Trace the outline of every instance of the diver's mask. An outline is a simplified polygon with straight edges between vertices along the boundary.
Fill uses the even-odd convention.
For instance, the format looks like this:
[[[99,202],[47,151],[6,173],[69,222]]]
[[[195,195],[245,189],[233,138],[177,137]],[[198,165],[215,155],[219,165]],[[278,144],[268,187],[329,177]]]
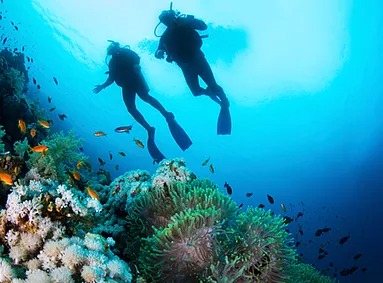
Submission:
[[[120,44],[117,42],[110,40],[107,41],[110,42],[111,42],[107,49],[107,54],[108,56],[113,55],[120,49]]]

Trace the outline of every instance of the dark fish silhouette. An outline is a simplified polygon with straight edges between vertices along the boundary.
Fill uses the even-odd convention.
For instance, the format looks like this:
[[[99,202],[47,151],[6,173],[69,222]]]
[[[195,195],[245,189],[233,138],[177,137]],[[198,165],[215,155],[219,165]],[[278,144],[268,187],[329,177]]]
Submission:
[[[350,237],[350,235],[342,237],[339,241],[339,244],[343,245],[343,244],[347,242]]]
[[[106,164],[106,162],[102,160],[102,159],[98,157],[98,161],[101,167],[102,166]]]
[[[361,254],[357,254],[355,255],[354,255],[353,259],[356,260],[357,260],[363,255]]]
[[[258,208],[264,208],[266,206],[264,204],[260,204],[259,203]]]
[[[318,237],[322,235],[322,233],[326,233],[332,230],[331,229],[331,228],[326,227],[322,229],[318,229],[315,233],[315,237],[316,236]]]
[[[326,255],[325,254],[321,254],[318,256],[318,260],[319,260],[323,259]]]
[[[37,85],[37,89],[40,89],[41,88],[39,84]]]
[[[49,109],[50,112],[54,111],[56,108],[57,107],[53,107]]]
[[[119,152],[120,155],[125,157],[127,155],[125,153],[121,151],[122,152]]]
[[[293,220],[294,219],[288,216],[284,216],[283,219],[284,219],[284,223],[287,224],[291,223]]]
[[[270,204],[274,204],[274,201],[273,197],[267,194],[267,197]]]
[[[7,37],[4,38],[2,43],[5,44],[7,40]]]
[[[53,79],[56,85],[58,85],[58,81],[54,76]]]
[[[324,233],[328,233],[327,232],[331,231],[331,228],[326,227],[322,229],[323,234]]]
[[[242,202],[239,206],[239,208],[242,208],[243,207],[243,203]]]
[[[58,114],[59,118],[62,120],[63,120],[68,117],[64,114]]]
[[[253,194],[254,193],[246,193],[246,197],[251,197]]]
[[[51,103],[52,99],[51,97],[48,97],[48,102]]]
[[[296,217],[297,218],[304,216],[303,215],[303,213],[301,212],[299,212]]]
[[[230,185],[226,182],[224,184],[225,189],[226,188],[228,195],[231,195],[232,193],[232,189]]]
[[[36,86],[36,79],[34,78],[32,80],[34,85],[35,84]]]
[[[208,163],[210,159],[210,157],[209,157],[200,165],[205,166],[208,164]]]
[[[112,154],[109,152],[109,159],[112,160],[113,158]]]
[[[346,276],[351,274],[355,272],[355,271],[359,269],[359,267],[355,266],[354,266],[350,268],[346,268],[341,271],[340,270],[340,275],[342,276]]]

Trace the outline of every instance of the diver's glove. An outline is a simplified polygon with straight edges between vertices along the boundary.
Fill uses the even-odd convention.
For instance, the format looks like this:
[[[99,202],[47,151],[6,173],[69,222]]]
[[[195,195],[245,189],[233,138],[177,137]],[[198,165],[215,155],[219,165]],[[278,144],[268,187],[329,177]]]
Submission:
[[[164,59],[165,55],[164,56],[165,51],[162,49],[158,49],[155,53],[155,57],[158,59]]]
[[[97,94],[98,93],[104,89],[105,88],[103,84],[101,85],[97,85],[94,87],[93,92]]]

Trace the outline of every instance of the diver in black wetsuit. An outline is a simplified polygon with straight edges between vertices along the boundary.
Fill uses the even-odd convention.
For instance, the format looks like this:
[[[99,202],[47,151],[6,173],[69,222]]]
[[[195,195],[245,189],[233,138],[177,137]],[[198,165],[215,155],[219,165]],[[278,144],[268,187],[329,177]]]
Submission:
[[[162,35],[156,52],[155,57],[163,60],[165,52],[167,55],[166,62],[176,62],[181,69],[185,78],[186,82],[194,96],[207,95],[221,106],[221,112],[218,120],[217,133],[222,135],[231,134],[231,121],[229,109],[229,102],[221,86],[218,85],[215,79],[210,66],[206,59],[204,54],[201,50],[202,42],[201,37],[196,30],[207,30],[207,25],[201,20],[195,19],[194,16],[188,15],[185,17],[178,16],[173,9],[163,11],[158,18],[167,28]],[[199,83],[200,76],[207,85],[207,88],[202,88]]]
[[[165,158],[161,152],[159,151],[154,142],[154,136],[155,128],[150,125],[136,107],[135,98],[136,100],[136,94],[144,101],[148,103],[158,110],[166,119],[173,136],[180,147],[183,150],[187,149],[192,143],[186,134],[176,122],[172,113],[165,110],[159,101],[149,94],[149,89],[141,71],[140,62],[140,57],[133,51],[129,48],[120,47],[120,43],[112,41],[107,50],[107,55],[112,57],[111,58],[108,65],[109,67],[109,75],[106,81],[100,85],[96,85],[92,92],[97,93],[110,85],[114,82],[122,88],[123,98],[126,106],[129,112],[134,118],[139,123],[148,131],[148,150],[156,162],[158,162]]]

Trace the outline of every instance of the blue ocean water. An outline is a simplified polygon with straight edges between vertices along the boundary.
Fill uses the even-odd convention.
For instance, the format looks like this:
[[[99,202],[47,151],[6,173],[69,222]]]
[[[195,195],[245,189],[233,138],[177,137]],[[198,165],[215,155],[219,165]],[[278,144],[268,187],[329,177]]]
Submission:
[[[382,120],[383,90],[381,85],[383,20],[382,5],[379,1],[314,1],[310,4],[293,0],[288,6],[280,1],[273,1],[267,5],[259,1],[242,1],[243,16],[256,12],[258,16],[254,21],[266,25],[255,30],[249,29],[251,21],[237,22],[228,20],[221,26],[216,22],[209,22],[209,16],[217,20],[214,12],[221,9],[217,1],[196,2],[189,6],[179,0],[173,4],[186,13],[193,13],[204,18],[209,24],[209,37],[205,39],[203,48],[219,83],[225,89],[231,104],[233,131],[231,136],[216,136],[218,106],[205,97],[194,98],[186,87],[182,74],[177,67],[155,59],[153,55],[158,39],[153,34],[159,12],[168,7],[168,1],[160,1],[143,9],[139,1],[84,1],[80,4],[75,1],[41,1],[4,0],[0,3],[2,40],[7,36],[7,42],[2,46],[12,49],[25,47],[25,55],[33,58],[28,75],[36,79],[41,89],[30,83],[30,91],[45,108],[56,107],[56,112],[52,116],[55,130],[75,130],[77,135],[84,139],[84,150],[96,167],[98,157],[107,160],[110,151],[115,157],[106,166],[114,178],[126,171],[139,168],[154,172],[156,168],[149,154],[134,144],[133,138],[146,139],[145,131],[130,117],[123,103],[120,88],[114,85],[96,95],[92,93],[93,86],[106,80],[104,59],[108,38],[131,46],[141,57],[141,64],[153,95],[171,111],[193,140],[193,146],[185,152],[181,151],[173,140],[162,116],[148,105],[137,100],[138,107],[156,130],[157,145],[168,158],[183,157],[192,171],[201,178],[209,178],[222,187],[227,181],[233,189],[233,198],[246,206],[263,204],[277,213],[293,217],[302,212],[303,216],[292,222],[290,230],[301,244],[298,248],[306,263],[311,263],[331,276],[335,273],[340,282],[379,282],[383,232],[381,228],[383,193],[383,124]],[[289,25],[277,24],[282,18],[272,17],[273,13],[285,16],[296,22],[294,31]],[[115,127],[133,124],[133,131],[130,135],[114,133]],[[338,271],[358,265],[359,270],[348,276],[340,276]],[[301,10],[308,12],[317,12],[319,16],[308,23]],[[215,169],[214,173],[200,164],[209,157]],[[323,259],[318,259],[318,250],[323,245],[329,254]],[[320,237],[315,236],[315,231],[325,227],[333,229]],[[126,17],[137,17],[134,24],[120,15],[121,9],[126,9]],[[100,130],[107,132],[107,137],[94,137],[93,133]],[[341,246],[338,241],[348,234],[350,239]],[[69,117],[62,122],[56,114],[65,114]],[[274,205],[268,202],[267,193],[275,199]],[[280,207],[281,202],[287,206],[286,214]],[[305,44],[303,50],[296,51],[301,45],[298,39]],[[352,259],[358,253],[363,254],[359,260]],[[125,152],[127,157],[118,156],[119,151]],[[263,40],[275,39],[268,45]],[[249,192],[254,193],[250,198],[244,195]],[[46,102],[48,96],[53,98],[51,103]],[[58,85],[54,84],[53,77],[58,79]]]

